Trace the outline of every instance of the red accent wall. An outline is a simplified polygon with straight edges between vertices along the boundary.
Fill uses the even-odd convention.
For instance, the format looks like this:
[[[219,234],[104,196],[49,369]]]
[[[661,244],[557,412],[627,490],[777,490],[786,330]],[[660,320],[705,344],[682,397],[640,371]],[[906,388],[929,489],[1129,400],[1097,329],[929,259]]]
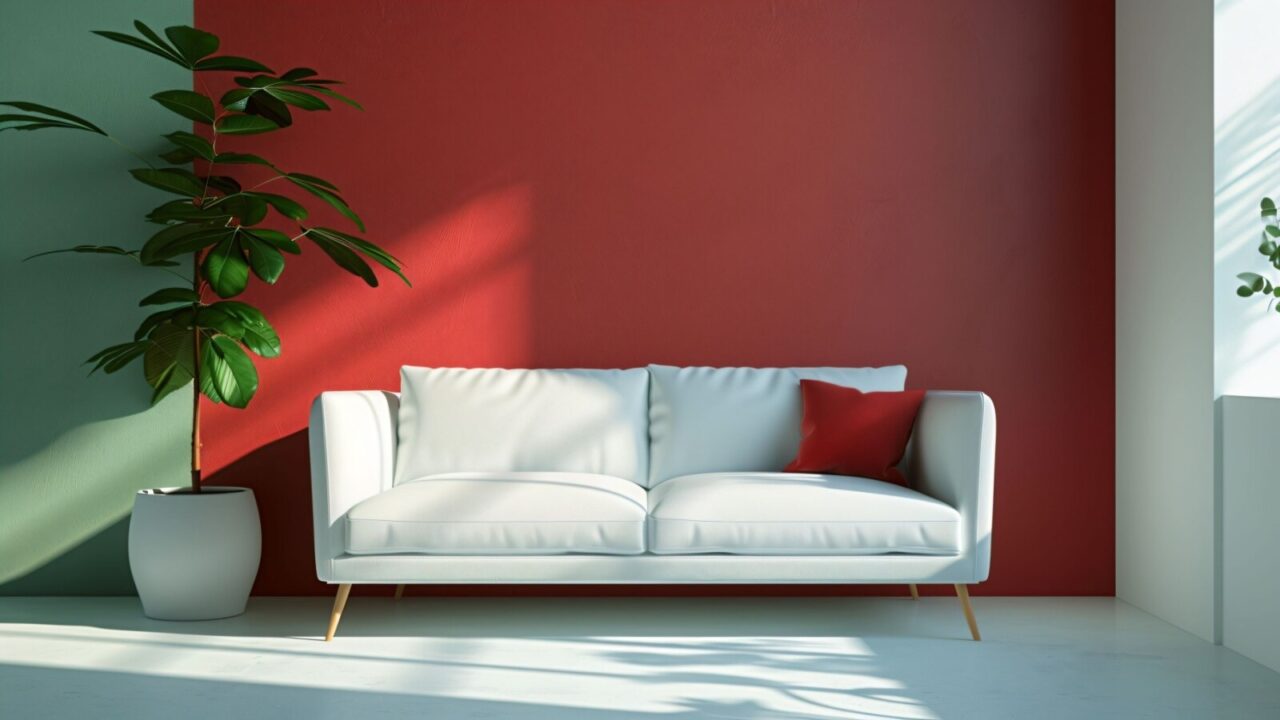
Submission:
[[[406,260],[412,290],[386,274],[376,291],[336,269],[314,248],[290,264],[277,288],[247,296],[264,307],[284,338],[283,358],[261,362],[262,389],[248,412],[212,410],[205,458],[218,483],[248,485],[258,493],[265,535],[259,594],[321,593],[313,568],[305,426],[310,402],[323,389],[396,388],[401,364],[485,366],[636,366],[651,362],[718,365],[907,364],[913,388],[981,389],[993,396],[999,416],[994,559],[986,594],[1114,594],[1113,154],[1113,10],[1111,2],[995,0],[895,2],[637,1],[384,2],[196,0],[197,23],[224,37],[224,52],[253,56],[281,69],[304,64],[341,79],[367,109],[303,115],[289,132],[227,143],[335,181],[368,222],[369,236]]]

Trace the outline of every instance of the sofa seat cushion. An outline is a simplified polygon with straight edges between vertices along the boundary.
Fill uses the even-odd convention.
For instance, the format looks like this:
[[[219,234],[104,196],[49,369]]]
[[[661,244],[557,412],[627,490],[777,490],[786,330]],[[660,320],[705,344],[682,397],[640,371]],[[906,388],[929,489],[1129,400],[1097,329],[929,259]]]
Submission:
[[[939,555],[958,554],[961,518],[954,508],[909,488],[867,478],[820,474],[757,472],[691,474],[665,481],[649,491],[649,550],[657,554],[725,553],[755,555],[871,555],[897,553]]]
[[[347,514],[347,552],[353,554],[415,553],[453,555],[550,555],[571,553],[636,554],[645,552],[646,499],[644,489],[629,480],[603,475],[557,472],[458,473],[437,474],[397,486],[355,505]]]

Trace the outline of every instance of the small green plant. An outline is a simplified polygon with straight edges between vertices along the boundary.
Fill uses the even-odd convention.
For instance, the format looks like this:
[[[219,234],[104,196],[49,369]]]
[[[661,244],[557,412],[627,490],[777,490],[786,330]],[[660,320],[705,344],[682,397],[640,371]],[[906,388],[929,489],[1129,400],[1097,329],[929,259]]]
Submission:
[[[167,27],[162,35],[136,20],[137,36],[111,31],[94,31],[98,36],[139,49],[192,71],[203,92],[184,89],[163,90],[150,97],[162,107],[200,126],[204,132],[175,131],[164,136],[170,148],[153,159],[127,147],[99,126],[79,116],[49,106],[23,101],[0,102],[17,113],[0,111],[0,132],[57,129],[76,130],[100,135],[120,145],[146,165],[129,171],[136,181],[178,197],[148,211],[146,220],[162,227],[136,249],[107,245],[82,245],[33,255],[76,253],[118,256],[181,278],[183,285],[164,288],[143,297],[138,305],[157,309],[142,321],[131,340],[107,348],[88,358],[95,372],[115,373],[139,359],[154,403],[189,384],[192,388],[191,489],[201,489],[200,436],[201,393],[212,402],[245,409],[258,389],[258,373],[250,353],[269,359],[281,354],[281,340],[260,309],[233,299],[246,289],[252,276],[273,285],[284,271],[287,255],[301,253],[301,239],[314,244],[340,267],[376,287],[379,281],[368,260],[393,272],[408,284],[400,261],[370,241],[337,229],[305,224],[310,210],[295,198],[259,189],[280,181],[332,207],[363,234],[366,226],[329,180],[284,169],[259,155],[232,151],[224,142],[234,137],[279,131],[292,125],[294,111],[328,111],[333,100],[361,110],[360,104],[332,89],[339,81],[321,78],[315,70],[301,66],[279,74],[254,59],[216,54],[221,41],[213,34],[187,26]],[[271,178],[247,188],[225,172],[227,166],[254,165],[269,169]],[[214,101],[200,76],[212,72],[236,73],[233,88]],[[296,233],[286,233],[263,224],[273,215],[297,227]],[[178,269],[189,265],[190,277]]]
[[[1261,235],[1261,243],[1258,248],[1259,253],[1266,257],[1273,268],[1280,271],[1280,227],[1277,223],[1277,206],[1271,198],[1265,196],[1260,203],[1260,214],[1264,225]],[[1274,308],[1280,312],[1280,304],[1275,303],[1276,298],[1280,298],[1280,286],[1275,286],[1268,277],[1252,272],[1246,272],[1236,275],[1244,284],[1237,288],[1237,295],[1244,298],[1249,298],[1257,294],[1265,296],[1268,301],[1268,309]]]

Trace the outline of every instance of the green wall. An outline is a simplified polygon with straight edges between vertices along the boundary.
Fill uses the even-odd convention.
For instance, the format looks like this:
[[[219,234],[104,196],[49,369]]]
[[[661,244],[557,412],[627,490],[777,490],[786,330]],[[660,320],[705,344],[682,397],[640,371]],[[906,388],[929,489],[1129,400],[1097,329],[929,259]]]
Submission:
[[[127,565],[127,518],[136,488],[186,483],[187,394],[177,392],[156,408],[148,409],[149,392],[136,365],[116,375],[86,379],[82,361],[102,347],[127,340],[145,312],[135,304],[150,289],[166,285],[163,272],[141,269],[125,258],[64,254],[23,263],[20,259],[36,252],[83,243],[137,246],[154,230],[139,218],[162,198],[125,174],[139,163],[103,137],[73,131],[0,132],[0,309],[0,554],[0,594],[124,594],[134,592]],[[0,99],[23,99],[59,107],[88,118],[134,148],[159,149],[159,134],[180,128],[182,123],[147,98],[155,91],[190,86],[190,73],[158,58],[89,34],[92,29],[128,30],[135,17],[155,27],[192,23],[192,3],[170,0],[41,0],[3,4],[0,20]]]

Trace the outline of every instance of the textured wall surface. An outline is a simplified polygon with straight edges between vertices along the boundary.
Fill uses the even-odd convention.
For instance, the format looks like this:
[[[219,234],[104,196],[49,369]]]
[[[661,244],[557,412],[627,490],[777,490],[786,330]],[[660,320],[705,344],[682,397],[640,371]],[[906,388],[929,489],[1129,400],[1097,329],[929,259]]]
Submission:
[[[1214,636],[1214,588],[1213,229],[1212,6],[1194,0],[1126,0],[1117,4],[1116,216],[1116,429],[1117,595],[1166,620],[1208,639]]]
[[[322,389],[395,388],[400,364],[492,366],[635,366],[650,362],[762,365],[906,363],[912,388],[983,389],[993,396],[1001,417],[992,581],[977,591],[1000,594],[1111,594],[1114,586],[1113,423],[1113,16],[1111,3],[980,1],[968,2],[348,2],[276,3],[198,0],[196,23],[225,36],[225,49],[283,67],[306,64],[341,79],[366,108],[300,117],[293,131],[239,142],[287,167],[333,179],[368,222],[370,235],[407,261],[413,290],[388,277],[376,291],[335,269],[313,249],[292,264],[272,292],[251,291],[284,336],[284,357],[262,363],[262,389],[249,412],[211,411],[206,458],[215,482],[250,486],[258,493],[265,530],[259,593],[321,593],[312,569],[305,425],[309,402]]]
[[[287,166],[333,179],[365,215],[371,234],[405,260],[416,287],[366,288],[312,252],[288,270],[275,292],[256,294],[284,336],[284,357],[264,364],[262,392],[248,413],[212,412],[210,457],[218,481],[254,486],[263,508],[265,554],[259,592],[313,592],[305,424],[309,400],[326,388],[395,388],[400,364],[492,366],[635,366],[649,362],[765,365],[906,363],[912,388],[981,388],[993,396],[1000,418],[994,557],[989,593],[1111,594],[1114,586],[1113,243],[1114,12],[1109,2],[643,2],[309,3],[303,14],[292,3],[196,2],[198,24],[227,36],[227,48],[278,65],[304,64],[341,79],[367,109],[301,117],[293,131],[245,143]]]
[[[110,378],[85,379],[84,359],[105,346],[127,341],[145,313],[136,302],[152,289],[169,284],[162,272],[142,269],[119,257],[62,255],[21,263],[21,259],[36,252],[79,244],[114,244],[136,247],[154,230],[141,216],[163,196],[133,181],[125,171],[142,163],[99,135],[62,130],[0,133],[0,308],[0,488],[0,584],[0,594],[133,593],[125,552],[127,518],[135,488],[184,484],[189,407],[177,396],[148,411],[149,391],[137,366]],[[157,26],[191,23],[191,5],[158,0],[103,3],[91,0],[6,3],[0,21],[0,100],[21,99],[52,105],[85,116],[133,147],[160,149],[165,143],[159,136],[185,124],[147,98],[156,91],[190,86],[190,75],[177,65],[89,34],[94,29],[126,30],[135,16]]]

